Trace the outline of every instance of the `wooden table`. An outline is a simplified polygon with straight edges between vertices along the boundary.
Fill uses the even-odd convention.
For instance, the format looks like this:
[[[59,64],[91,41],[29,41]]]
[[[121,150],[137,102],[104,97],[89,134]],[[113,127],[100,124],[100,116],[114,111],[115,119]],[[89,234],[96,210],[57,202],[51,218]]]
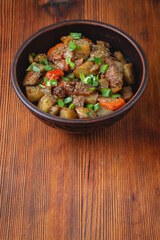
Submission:
[[[60,7],[60,15],[56,9],[49,6],[40,6],[36,0],[0,0],[1,20],[1,42],[0,99],[1,103],[0,108],[0,240],[28,240],[32,239],[39,240],[80,240],[84,239],[99,240],[160,240],[160,235],[160,92],[160,2],[156,0],[82,0],[73,1],[70,7],[64,6]],[[62,131],[53,129],[45,125],[32,115],[17,97],[12,87],[10,70],[13,58],[20,45],[31,35],[45,26],[68,19],[88,19],[102,21],[116,26],[131,35],[142,47],[148,59],[150,72],[148,86],[143,96],[126,117],[109,128],[90,135],[71,135]]]

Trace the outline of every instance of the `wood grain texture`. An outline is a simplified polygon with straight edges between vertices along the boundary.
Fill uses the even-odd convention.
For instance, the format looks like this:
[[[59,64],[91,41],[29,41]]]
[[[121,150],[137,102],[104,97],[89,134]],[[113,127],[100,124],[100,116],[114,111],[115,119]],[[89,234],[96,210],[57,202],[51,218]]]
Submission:
[[[56,9],[49,7],[40,7],[37,0],[0,0],[0,42],[1,61],[0,70],[0,211],[0,240],[46,240],[50,239],[59,240],[95,240],[160,240],[160,234],[160,119],[160,71],[159,62],[160,50],[159,46],[160,42],[160,1],[156,0],[120,0],[97,0],[82,0],[73,1],[69,7],[60,6],[60,14]],[[148,86],[143,96],[127,116],[109,128],[90,135],[71,135],[59,130],[52,129],[36,119],[18,99],[11,85],[10,70],[13,58],[20,45],[32,34],[42,28],[50,24],[69,19],[88,19],[102,21],[119,27],[133,37],[142,47],[148,59],[150,73]]]

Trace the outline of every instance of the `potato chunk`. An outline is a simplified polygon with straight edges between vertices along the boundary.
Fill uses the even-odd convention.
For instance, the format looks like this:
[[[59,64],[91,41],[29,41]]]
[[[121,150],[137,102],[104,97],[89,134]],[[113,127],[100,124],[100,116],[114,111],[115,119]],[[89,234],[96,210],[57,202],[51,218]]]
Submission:
[[[80,49],[78,49],[74,50],[75,58],[77,59],[82,58],[87,59],[89,57],[90,53],[90,43],[87,41],[83,39],[78,39],[80,40],[76,40],[75,43],[77,46],[80,46]]]
[[[91,109],[90,109],[83,107],[79,107],[81,108],[77,108],[76,111],[80,119],[82,119],[95,118],[96,116],[95,112]]]
[[[98,93],[93,93],[90,95],[85,97],[85,103],[90,104],[96,104],[96,103],[98,99]]]
[[[81,66],[76,68],[73,73],[74,73],[76,77],[80,78],[79,74],[80,72],[84,74],[86,76],[91,74],[90,70],[91,72],[92,69],[91,68],[94,64],[92,62],[88,61],[88,62],[83,63]]]
[[[49,95],[44,95],[40,100],[38,104],[38,108],[43,111],[46,112],[54,105],[55,105],[56,101],[54,97],[55,96]]]
[[[74,110],[64,107],[60,110],[60,115],[59,116],[63,118],[70,119],[74,119],[78,118],[78,115],[77,114]]]
[[[134,84],[135,80],[134,78],[133,65],[132,63],[128,63],[124,65],[123,66],[123,73],[124,79],[129,85]]]
[[[101,106],[96,112],[97,117],[99,117],[110,114],[114,111],[107,109],[106,108]]]
[[[60,108],[59,106],[55,105],[56,106],[52,106],[49,111],[51,115],[57,116],[59,112]]]
[[[101,92],[102,92],[102,89],[106,89],[109,88],[109,83],[107,79],[106,78],[103,78],[99,79],[98,83],[99,83],[98,87],[98,91]]]
[[[122,87],[121,94],[122,94],[122,98],[126,101],[128,101],[132,98],[133,94],[132,90],[130,86],[128,86],[123,88]]]
[[[32,102],[36,102],[40,100],[40,98],[44,96],[44,92],[42,90],[39,86],[26,86],[26,93],[28,100]]]
[[[117,60],[121,61],[123,64],[123,65],[126,64],[126,61],[123,54],[119,51],[115,51],[117,52],[114,52],[114,56],[115,56]]]

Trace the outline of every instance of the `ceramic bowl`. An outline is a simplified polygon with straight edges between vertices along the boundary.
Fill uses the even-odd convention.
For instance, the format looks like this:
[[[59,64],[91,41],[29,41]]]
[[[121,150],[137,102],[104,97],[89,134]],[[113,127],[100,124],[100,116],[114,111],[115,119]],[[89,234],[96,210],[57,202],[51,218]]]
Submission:
[[[12,82],[14,89],[16,93],[20,99],[24,104],[35,116],[46,124],[50,126],[55,128],[59,128],[67,131],[71,133],[88,133],[96,130],[102,128],[106,127],[112,124],[123,117],[134,105],[139,99],[142,95],[146,87],[148,79],[148,66],[147,61],[145,55],[143,51],[136,41],[127,34],[115,27],[105,23],[92,21],[82,20],[72,20],[63,22],[46,27],[34,34],[24,42],[15,55],[13,63],[11,72],[12,78]],[[110,43],[114,50],[120,50],[124,55],[128,62],[133,63],[135,72],[136,80],[134,88],[134,95],[132,99],[124,106],[118,110],[109,115],[92,119],[86,119],[82,120],[78,119],[74,120],[57,117],[41,111],[25,97],[25,90],[22,84],[23,79],[25,74],[25,71],[28,66],[28,54],[32,52],[40,53],[39,52],[45,53],[50,48],[59,42],[61,36],[67,35],[71,32],[80,32],[86,37],[94,41],[98,40],[102,40]]]

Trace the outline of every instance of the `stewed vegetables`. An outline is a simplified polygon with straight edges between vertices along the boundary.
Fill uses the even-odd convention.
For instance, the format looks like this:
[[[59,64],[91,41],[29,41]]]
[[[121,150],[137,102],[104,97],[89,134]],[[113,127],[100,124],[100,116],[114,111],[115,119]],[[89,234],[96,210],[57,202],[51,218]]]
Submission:
[[[23,82],[28,100],[35,104],[39,109],[49,114],[63,118],[74,119],[87,119],[104,116],[112,113],[126,104],[133,96],[132,87],[135,81],[134,76],[133,64],[127,62],[123,54],[119,51],[112,52],[109,43],[102,41],[97,41],[94,43],[89,39],[82,36],[82,33],[75,33],[73,32],[66,36],[61,37],[61,42],[49,49],[47,54],[43,53],[30,53],[28,59],[30,64],[26,70],[26,74]]]

